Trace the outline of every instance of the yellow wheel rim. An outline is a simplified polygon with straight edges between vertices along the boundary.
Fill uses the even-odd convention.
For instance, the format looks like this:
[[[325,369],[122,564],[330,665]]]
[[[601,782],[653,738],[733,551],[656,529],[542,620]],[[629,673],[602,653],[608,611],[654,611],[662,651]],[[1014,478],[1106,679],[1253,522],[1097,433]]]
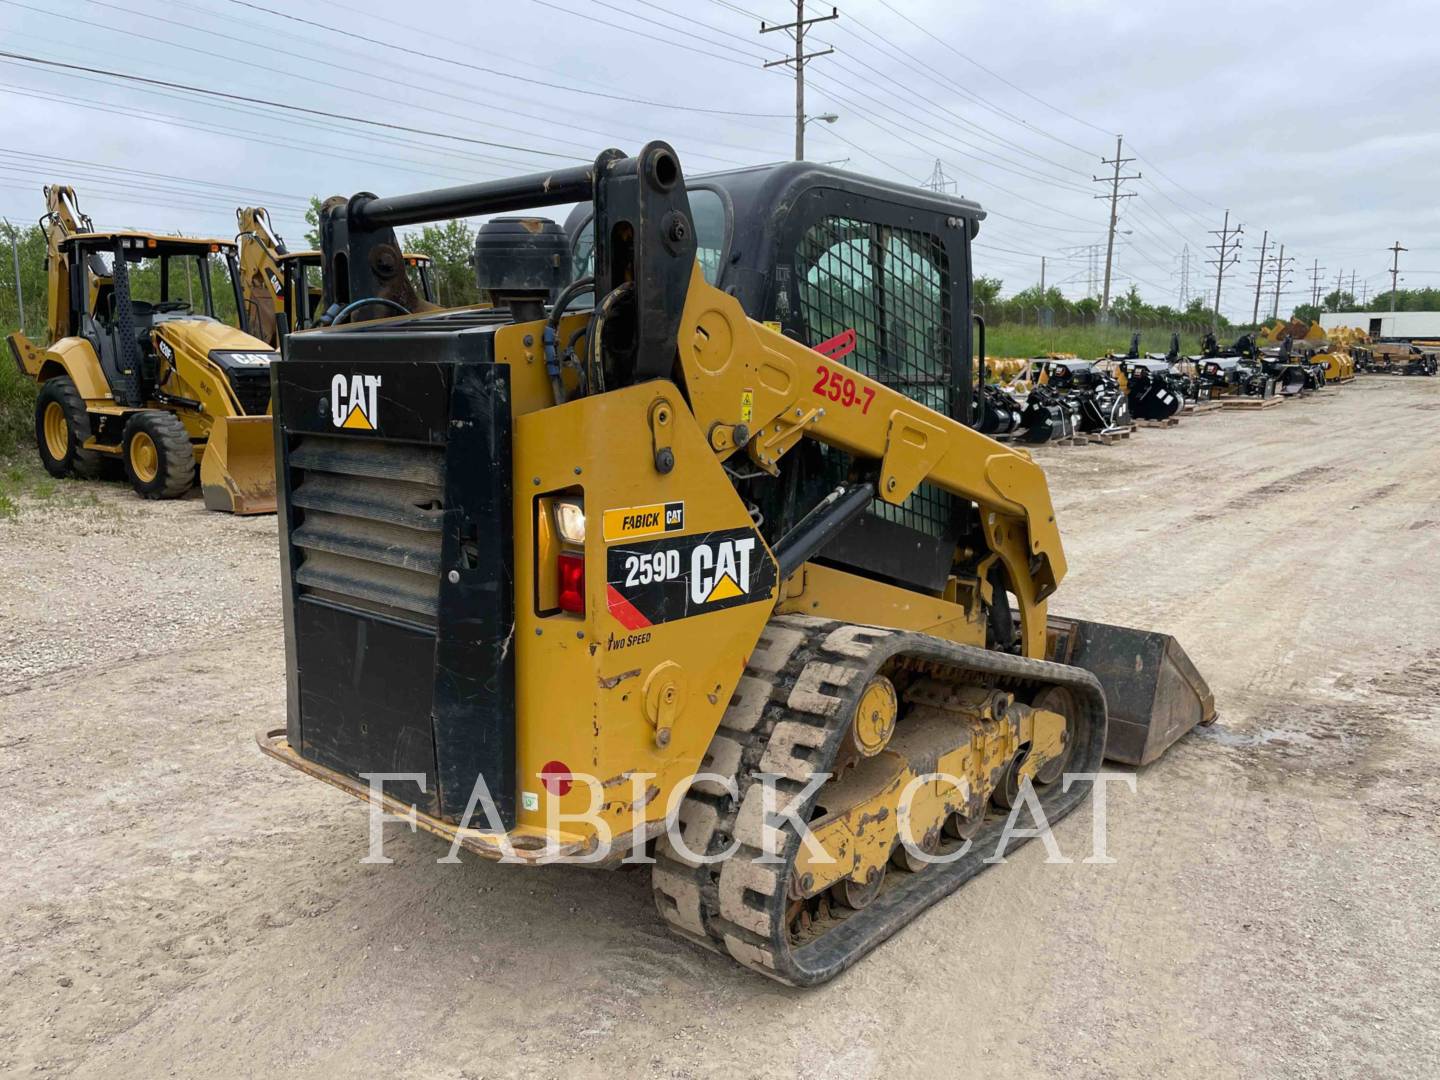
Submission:
[[[69,451],[70,434],[68,422],[63,408],[58,402],[50,401],[43,412],[42,425],[43,435],[47,450],[51,458],[56,461],[64,461]]]
[[[158,474],[158,452],[152,438],[146,432],[140,431],[133,436],[130,447],[130,464],[135,477],[143,483],[151,483]]]
[[[872,757],[884,749],[893,733],[898,709],[896,691],[888,678],[878,675],[871,680],[862,693],[852,722],[851,735],[855,747],[863,757]]]

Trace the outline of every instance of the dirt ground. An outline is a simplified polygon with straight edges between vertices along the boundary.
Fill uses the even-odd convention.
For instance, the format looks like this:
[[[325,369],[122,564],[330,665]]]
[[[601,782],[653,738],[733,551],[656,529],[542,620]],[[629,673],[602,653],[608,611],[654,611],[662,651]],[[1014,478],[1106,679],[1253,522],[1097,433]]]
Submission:
[[[285,721],[274,519],[209,515],[198,500],[146,505],[112,484],[89,506],[31,502],[0,528],[0,860],[0,1073],[123,1077],[388,1075],[445,1078],[583,1075],[871,1077],[1431,1076],[1440,1057],[1440,644],[1435,550],[1440,537],[1440,379],[1370,379],[1262,414],[1211,414],[1113,446],[1044,450],[1072,568],[1054,610],[1174,632],[1215,689],[1222,719],[1110,794],[1109,865],[1086,864],[1092,819],[1083,809],[1055,830],[1071,865],[1048,865],[1034,842],[933,909],[848,974],[818,991],[789,991],[668,936],[651,905],[647,873],[501,867],[473,859],[437,866],[438,842],[389,827],[390,866],[363,865],[368,819],[361,803],[260,755],[253,733]]]

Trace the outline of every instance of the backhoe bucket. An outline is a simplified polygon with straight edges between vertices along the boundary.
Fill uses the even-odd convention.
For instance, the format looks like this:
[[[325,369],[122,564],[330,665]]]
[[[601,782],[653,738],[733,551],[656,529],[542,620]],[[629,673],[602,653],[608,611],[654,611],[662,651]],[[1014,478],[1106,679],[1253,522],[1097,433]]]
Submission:
[[[1098,678],[1106,696],[1109,720],[1105,758],[1131,765],[1145,765],[1159,758],[1168,747],[1195,726],[1213,723],[1216,717],[1213,694],[1181,646],[1171,635],[1105,624],[1051,616],[1047,625],[1047,659],[1087,669]]]
[[[276,512],[276,480],[272,418],[268,416],[216,417],[201,461],[200,478],[205,505],[209,509],[244,515]]]

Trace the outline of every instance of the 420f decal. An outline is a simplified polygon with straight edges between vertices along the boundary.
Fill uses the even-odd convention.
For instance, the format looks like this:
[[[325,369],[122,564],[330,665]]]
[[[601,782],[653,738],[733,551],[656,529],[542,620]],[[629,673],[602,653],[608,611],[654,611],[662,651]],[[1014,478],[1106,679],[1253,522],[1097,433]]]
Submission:
[[[668,539],[614,545],[607,550],[607,596],[610,613],[627,629],[636,629],[770,598],[776,582],[776,564],[753,530],[742,528]]]

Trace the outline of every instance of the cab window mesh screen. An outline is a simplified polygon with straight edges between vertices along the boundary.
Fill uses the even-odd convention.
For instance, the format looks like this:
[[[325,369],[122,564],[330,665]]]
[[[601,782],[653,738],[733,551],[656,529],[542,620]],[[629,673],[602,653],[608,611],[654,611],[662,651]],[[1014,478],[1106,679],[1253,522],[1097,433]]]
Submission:
[[[948,416],[953,362],[951,314],[947,301],[950,285],[946,252],[938,236],[844,217],[827,217],[813,224],[802,237],[796,257],[800,307],[808,342],[812,346],[853,328],[857,346],[842,362],[872,379]],[[872,513],[938,538],[948,534],[951,521],[951,499],[946,493],[924,483],[900,508],[876,499]],[[828,454],[838,474],[848,467],[841,454]]]

